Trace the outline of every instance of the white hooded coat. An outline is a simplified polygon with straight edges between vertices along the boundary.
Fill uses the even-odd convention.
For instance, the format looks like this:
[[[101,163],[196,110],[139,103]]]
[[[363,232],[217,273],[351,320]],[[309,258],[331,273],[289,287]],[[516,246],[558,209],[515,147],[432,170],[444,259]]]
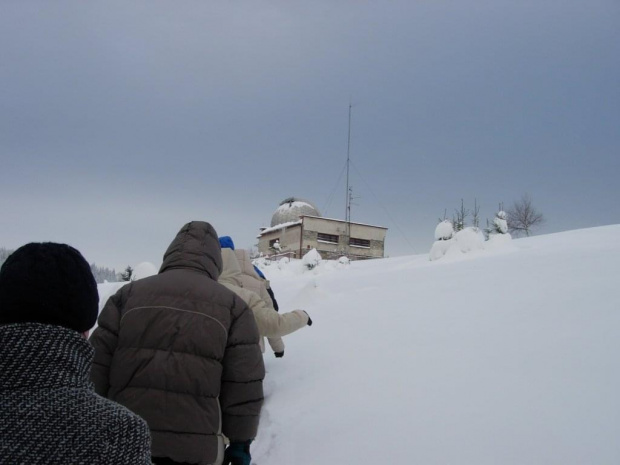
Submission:
[[[271,299],[266,290],[266,285],[262,283],[262,279],[256,275],[257,281],[252,282],[245,278],[239,263],[236,252],[228,248],[222,248],[223,269],[218,282],[234,292],[242,298],[253,312],[261,338],[260,343],[264,353],[264,344],[263,337],[267,337],[274,352],[284,352],[284,344],[281,338],[307,325],[309,317],[303,310],[296,310],[285,313],[277,313],[271,303]],[[260,296],[254,289],[259,291],[262,287],[265,298]],[[260,284],[250,289],[244,283]]]
[[[272,301],[267,290],[270,286],[269,281],[260,277],[256,272],[250,258],[248,250],[239,249],[235,249],[234,253],[241,270],[241,276],[239,277],[243,287],[252,291],[259,295],[266,302],[268,306],[273,307]]]

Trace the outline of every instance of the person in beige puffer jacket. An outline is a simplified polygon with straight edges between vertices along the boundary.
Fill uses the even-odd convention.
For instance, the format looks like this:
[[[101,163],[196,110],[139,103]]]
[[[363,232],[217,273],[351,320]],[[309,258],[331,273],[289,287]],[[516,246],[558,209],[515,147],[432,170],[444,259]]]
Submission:
[[[307,313],[302,310],[294,310],[290,312],[281,314],[275,311],[265,288],[262,284],[264,298],[244,285],[244,276],[238,260],[236,251],[230,248],[222,248],[223,269],[218,281],[241,297],[253,311],[261,338],[261,348],[264,352],[263,337],[267,337],[275,353],[284,352],[284,345],[282,337],[306,326],[312,325],[312,321]],[[258,285],[253,288],[260,291]]]

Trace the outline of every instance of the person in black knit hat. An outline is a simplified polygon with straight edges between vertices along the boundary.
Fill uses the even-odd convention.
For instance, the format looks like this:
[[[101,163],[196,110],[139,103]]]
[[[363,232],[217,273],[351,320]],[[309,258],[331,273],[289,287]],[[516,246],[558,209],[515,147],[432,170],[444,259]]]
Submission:
[[[43,464],[75,463],[94,464],[150,464],[150,434],[145,421],[127,409],[96,394],[89,379],[94,352],[86,337],[96,321],[99,301],[96,283],[88,264],[79,251],[65,244],[49,243],[30,243],[18,249],[9,256],[0,270],[0,464],[32,463]]]
[[[61,326],[82,333],[86,332],[94,326],[98,313],[98,297],[97,286],[88,263],[77,250],[65,244],[45,243],[30,243],[17,250],[7,259],[2,268],[0,292],[0,324],[33,322]]]

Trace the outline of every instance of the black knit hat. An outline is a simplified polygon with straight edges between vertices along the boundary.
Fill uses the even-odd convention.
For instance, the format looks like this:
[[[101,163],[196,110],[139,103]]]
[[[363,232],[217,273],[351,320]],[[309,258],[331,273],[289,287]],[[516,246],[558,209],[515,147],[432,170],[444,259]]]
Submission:
[[[30,243],[19,248],[8,257],[0,270],[0,325],[13,323],[34,322],[61,326],[81,332],[85,332],[94,326],[97,318],[99,297],[96,283],[89,265],[79,251],[67,244],[47,243]]]

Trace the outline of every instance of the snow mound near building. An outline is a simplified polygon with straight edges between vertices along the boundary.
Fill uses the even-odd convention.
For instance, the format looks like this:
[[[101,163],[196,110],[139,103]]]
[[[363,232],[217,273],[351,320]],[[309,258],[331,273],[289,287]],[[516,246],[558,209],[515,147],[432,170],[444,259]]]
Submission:
[[[469,227],[455,233],[453,239],[445,240],[436,240],[429,253],[429,259],[432,261],[437,260],[443,257],[458,257],[466,253],[483,250],[485,247],[485,240],[484,235],[479,228]]]
[[[142,262],[134,267],[134,270],[132,274],[132,280],[136,280],[141,279],[158,274],[158,269],[155,265],[150,262]]]

